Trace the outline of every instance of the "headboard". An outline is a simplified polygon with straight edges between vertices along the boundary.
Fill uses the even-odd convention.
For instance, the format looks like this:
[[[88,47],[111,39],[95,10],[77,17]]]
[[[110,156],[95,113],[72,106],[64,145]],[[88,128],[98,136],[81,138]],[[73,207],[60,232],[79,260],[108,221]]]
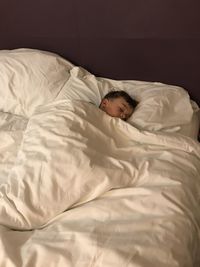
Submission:
[[[33,48],[55,52],[69,60],[73,63],[84,67],[96,75],[116,79],[129,79],[149,81],[157,81],[182,86],[188,91],[192,99],[200,105],[200,92],[199,88],[200,82],[200,18],[199,14],[200,6],[200,0],[169,0],[165,1],[155,0],[148,1],[144,0],[126,0],[122,1],[110,0],[29,0],[2,0],[0,4],[0,30],[1,34],[0,49],[27,48]]]

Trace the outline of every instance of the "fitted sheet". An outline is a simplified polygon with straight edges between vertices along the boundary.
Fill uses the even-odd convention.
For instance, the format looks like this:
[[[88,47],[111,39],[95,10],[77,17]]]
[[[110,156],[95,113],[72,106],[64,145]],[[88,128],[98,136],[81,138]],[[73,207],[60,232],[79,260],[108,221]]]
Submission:
[[[5,123],[1,124],[1,134],[2,140],[0,150],[0,175],[1,179],[0,192],[0,266],[4,267],[19,266],[32,266],[39,267],[48,266],[120,266],[146,267],[157,266],[199,266],[199,246],[200,214],[199,210],[200,194],[200,148],[198,142],[190,138],[177,133],[156,133],[140,130],[119,119],[110,117],[95,106],[83,101],[57,100],[38,107],[29,119],[7,113],[3,114]]]

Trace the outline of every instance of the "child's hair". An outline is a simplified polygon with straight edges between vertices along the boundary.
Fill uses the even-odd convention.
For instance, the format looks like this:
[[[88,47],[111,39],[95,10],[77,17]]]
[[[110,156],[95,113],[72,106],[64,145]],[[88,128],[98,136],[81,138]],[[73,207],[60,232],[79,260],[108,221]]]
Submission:
[[[109,93],[105,95],[103,99],[113,99],[121,97],[124,98],[125,101],[133,108],[135,108],[137,106],[138,102],[131,97],[130,96],[129,94],[124,91],[110,91]]]

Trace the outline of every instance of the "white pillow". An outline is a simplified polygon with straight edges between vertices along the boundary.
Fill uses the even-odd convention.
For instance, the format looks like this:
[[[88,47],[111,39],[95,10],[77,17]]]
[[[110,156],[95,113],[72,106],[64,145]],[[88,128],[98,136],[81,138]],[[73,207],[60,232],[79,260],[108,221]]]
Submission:
[[[69,77],[69,71],[73,66],[71,63],[57,55],[52,53],[31,49],[17,49],[13,50],[0,50],[0,111],[8,112],[19,115],[27,116],[29,117],[34,111],[36,107],[50,101],[56,97]]]
[[[198,138],[199,129],[200,125],[200,110],[197,104],[193,101],[191,101],[191,103],[193,110],[193,114],[192,118],[190,122],[186,124],[180,125],[178,130],[177,132],[183,135],[188,136],[192,138],[197,140]]]
[[[70,72],[71,76],[61,91],[58,97],[59,99],[68,98],[66,99],[81,100],[90,102],[98,106],[105,95],[112,90],[123,90],[139,102],[138,106],[129,120],[129,123],[141,129],[152,130],[152,131],[159,130],[170,130],[171,127],[179,126],[190,122],[193,114],[193,111],[188,93],[183,88],[176,86],[168,85],[156,82],[130,81],[120,81],[97,77],[96,77],[84,69],[79,67],[73,67]]]

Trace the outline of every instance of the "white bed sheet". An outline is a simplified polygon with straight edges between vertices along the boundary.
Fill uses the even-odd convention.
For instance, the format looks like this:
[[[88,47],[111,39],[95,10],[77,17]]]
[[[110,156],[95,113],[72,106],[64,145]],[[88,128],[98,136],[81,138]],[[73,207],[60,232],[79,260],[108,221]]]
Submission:
[[[200,148],[198,142],[180,134],[154,133],[139,130],[128,124],[118,119],[110,117],[95,106],[85,102],[59,100],[39,107],[29,119],[22,122],[19,117],[13,117],[7,114],[7,122],[1,126],[1,136],[6,141],[1,143],[0,152],[1,167],[0,172],[1,181],[0,190],[0,267],[37,267],[52,266],[86,267],[90,266],[115,267],[129,266],[134,267],[176,267],[199,267],[200,227]]]

